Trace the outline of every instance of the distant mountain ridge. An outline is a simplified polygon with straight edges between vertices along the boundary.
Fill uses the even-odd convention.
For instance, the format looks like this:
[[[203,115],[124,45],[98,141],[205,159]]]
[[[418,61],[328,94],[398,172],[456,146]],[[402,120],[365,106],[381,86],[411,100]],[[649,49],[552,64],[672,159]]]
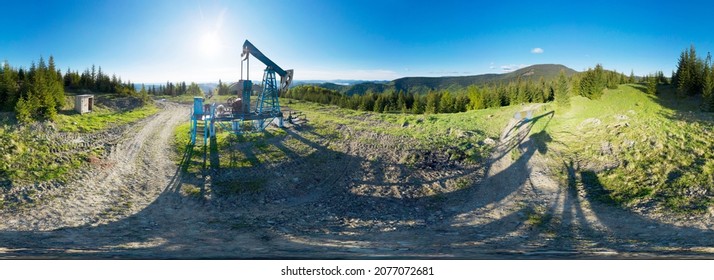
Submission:
[[[339,80],[297,80],[293,82],[292,87],[303,85],[315,85],[324,88],[337,91],[349,95],[361,95],[370,92],[380,93],[386,90],[391,89],[398,91],[412,92],[420,94],[426,93],[431,90],[440,90],[460,88],[465,88],[471,85],[482,85],[496,83],[506,83],[520,79],[531,80],[537,81],[541,78],[548,80],[555,79],[562,69],[568,77],[579,72],[560,64],[538,64],[519,69],[508,73],[496,74],[487,74],[464,76],[422,77],[405,77],[390,81]],[[199,87],[205,92],[209,92],[217,87],[217,83],[198,83]],[[158,86],[163,84],[158,83],[154,84],[146,84],[147,87],[154,85]],[[136,84],[136,89],[140,90],[141,84]],[[257,85],[261,81],[252,81]],[[229,80],[226,84],[232,84]]]
[[[546,80],[550,80],[555,79],[562,69],[568,77],[579,72],[560,64],[538,64],[519,69],[508,73],[498,74],[487,74],[464,76],[424,77],[404,77],[388,82],[377,82],[373,81],[358,83],[350,85],[343,85],[330,82],[320,83],[315,83],[314,85],[344,93],[348,95],[360,94],[364,94],[370,91],[378,93],[390,88],[399,91],[421,93],[425,93],[431,90],[441,90],[453,88],[463,88],[473,85],[482,85],[496,83],[506,83],[520,79],[537,81],[542,78]]]

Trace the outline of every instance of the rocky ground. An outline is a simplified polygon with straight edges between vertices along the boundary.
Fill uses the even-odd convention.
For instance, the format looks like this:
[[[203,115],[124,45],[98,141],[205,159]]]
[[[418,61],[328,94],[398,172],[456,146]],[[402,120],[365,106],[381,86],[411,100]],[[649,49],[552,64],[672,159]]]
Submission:
[[[171,140],[174,127],[188,119],[188,107],[166,104],[160,113],[122,131],[108,156],[64,186],[61,193],[31,207],[3,210],[0,214],[0,258],[318,258],[463,258],[467,259],[500,258],[711,258],[714,251],[714,228],[711,221],[695,218],[675,224],[658,221],[595,199],[597,190],[581,183],[581,174],[569,174],[566,185],[556,180],[547,158],[549,136],[544,132],[532,131],[533,121],[513,119],[494,143],[490,159],[478,164],[451,160],[445,151],[412,151],[409,138],[353,130],[346,125],[337,126],[337,137],[309,125],[286,129],[287,136],[268,140],[267,144],[282,151],[288,159],[242,168],[205,170],[200,176],[183,176],[172,158]],[[235,148],[243,153],[261,153],[245,143]],[[223,155],[217,160],[229,160],[230,156]]]

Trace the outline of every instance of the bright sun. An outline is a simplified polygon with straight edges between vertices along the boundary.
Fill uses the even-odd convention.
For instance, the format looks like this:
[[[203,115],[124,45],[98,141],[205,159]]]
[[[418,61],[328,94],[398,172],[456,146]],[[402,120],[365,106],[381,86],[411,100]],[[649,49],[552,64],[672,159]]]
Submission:
[[[218,54],[221,48],[220,39],[218,35],[214,32],[210,32],[205,34],[200,40],[199,43],[202,53],[207,56],[214,56]]]

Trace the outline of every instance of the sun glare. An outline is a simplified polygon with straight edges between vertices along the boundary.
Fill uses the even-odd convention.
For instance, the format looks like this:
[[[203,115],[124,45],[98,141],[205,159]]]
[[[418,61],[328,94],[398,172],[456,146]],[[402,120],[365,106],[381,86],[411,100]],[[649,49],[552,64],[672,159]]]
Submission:
[[[220,37],[214,32],[210,32],[203,35],[200,40],[199,44],[201,49],[202,54],[210,57],[215,56],[219,53],[221,46]]]

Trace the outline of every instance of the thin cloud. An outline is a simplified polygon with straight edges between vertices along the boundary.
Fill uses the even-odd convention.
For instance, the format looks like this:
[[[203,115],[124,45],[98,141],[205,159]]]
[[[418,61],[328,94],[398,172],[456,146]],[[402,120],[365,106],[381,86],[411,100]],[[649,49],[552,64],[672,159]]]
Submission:
[[[528,66],[530,65],[522,64],[518,65],[514,64],[508,64],[510,65],[505,65],[501,66],[501,70],[504,74],[505,73],[511,72]]]
[[[545,51],[541,48],[535,48],[531,50],[531,53],[536,54],[541,54]]]
[[[519,69],[518,65],[514,65],[512,64],[510,65],[505,65],[501,66],[502,73],[503,72],[510,72]]]

